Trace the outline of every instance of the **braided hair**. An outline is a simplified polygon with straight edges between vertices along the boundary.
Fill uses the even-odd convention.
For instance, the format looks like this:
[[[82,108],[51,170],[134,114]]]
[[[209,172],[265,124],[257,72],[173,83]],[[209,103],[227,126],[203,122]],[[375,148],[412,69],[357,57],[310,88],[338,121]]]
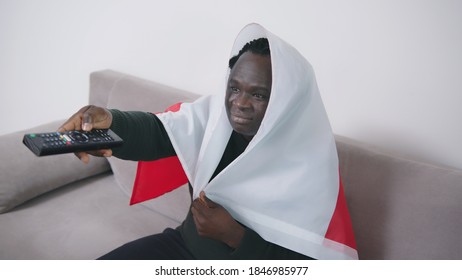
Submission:
[[[229,68],[232,69],[237,61],[243,53],[249,51],[254,54],[258,54],[264,56],[270,56],[270,50],[269,43],[267,39],[268,38],[260,38],[251,41],[245,44],[243,48],[240,50],[238,54],[232,57],[229,61]]]

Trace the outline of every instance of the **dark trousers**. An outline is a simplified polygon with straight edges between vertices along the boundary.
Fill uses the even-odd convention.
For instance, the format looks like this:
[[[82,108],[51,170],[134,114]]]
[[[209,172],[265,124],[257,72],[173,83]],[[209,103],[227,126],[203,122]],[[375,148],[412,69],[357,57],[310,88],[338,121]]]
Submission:
[[[186,247],[179,231],[167,227],[162,233],[144,237],[128,243],[100,257],[99,260],[184,260],[195,259]]]

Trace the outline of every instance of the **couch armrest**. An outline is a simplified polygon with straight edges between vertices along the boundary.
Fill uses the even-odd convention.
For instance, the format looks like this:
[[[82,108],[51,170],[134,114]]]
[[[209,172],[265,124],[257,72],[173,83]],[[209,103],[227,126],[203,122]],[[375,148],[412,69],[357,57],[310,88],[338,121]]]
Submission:
[[[108,69],[109,70],[105,70],[97,71],[90,73],[90,85],[89,104],[98,106],[103,107],[107,107],[109,99],[114,89],[120,81],[132,77],[126,74]]]
[[[50,123],[26,130],[0,136],[0,213],[3,213],[21,204],[26,201],[44,193],[78,180],[110,170],[108,162],[105,158],[94,158],[86,165],[82,163],[72,154],[59,155],[42,157],[37,157],[21,142],[25,133],[38,132],[46,132],[55,131],[65,120]]]

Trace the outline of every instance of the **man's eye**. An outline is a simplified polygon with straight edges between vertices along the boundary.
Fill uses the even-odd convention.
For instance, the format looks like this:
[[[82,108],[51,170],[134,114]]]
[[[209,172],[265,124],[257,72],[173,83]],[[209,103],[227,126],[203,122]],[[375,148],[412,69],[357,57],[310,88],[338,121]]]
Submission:
[[[255,93],[254,92],[253,96],[258,99],[265,100],[267,97],[265,94]]]
[[[239,89],[235,87],[230,87],[231,92],[236,92],[234,93],[239,92]]]

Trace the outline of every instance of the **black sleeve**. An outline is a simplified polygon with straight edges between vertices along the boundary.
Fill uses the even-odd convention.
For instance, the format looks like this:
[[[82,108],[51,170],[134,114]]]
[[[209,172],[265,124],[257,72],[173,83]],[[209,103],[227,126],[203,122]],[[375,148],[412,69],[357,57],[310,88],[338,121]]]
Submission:
[[[246,227],[244,236],[238,248],[235,249],[231,254],[233,259],[253,259],[268,260],[272,259],[287,260],[312,260],[313,258],[296,252],[275,244],[269,242],[265,240],[261,237],[254,231]]]
[[[113,117],[111,129],[124,140],[123,146],[113,149],[113,156],[126,160],[143,161],[148,161],[175,155],[176,154],[166,131],[162,123],[154,114],[143,112],[137,112],[133,111],[127,112],[111,109],[110,111]]]

